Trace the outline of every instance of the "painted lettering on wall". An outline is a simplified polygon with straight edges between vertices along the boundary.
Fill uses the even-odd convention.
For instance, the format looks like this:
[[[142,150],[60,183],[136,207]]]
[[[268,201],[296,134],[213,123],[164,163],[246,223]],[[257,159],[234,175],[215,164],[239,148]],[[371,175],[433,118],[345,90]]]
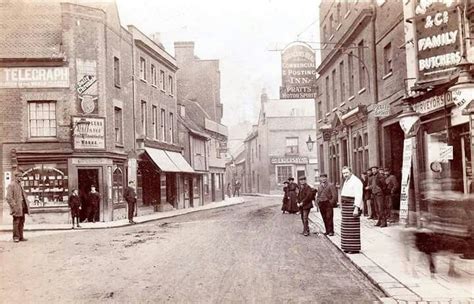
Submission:
[[[69,67],[28,67],[26,68],[0,68],[0,88],[65,88],[69,87]]]

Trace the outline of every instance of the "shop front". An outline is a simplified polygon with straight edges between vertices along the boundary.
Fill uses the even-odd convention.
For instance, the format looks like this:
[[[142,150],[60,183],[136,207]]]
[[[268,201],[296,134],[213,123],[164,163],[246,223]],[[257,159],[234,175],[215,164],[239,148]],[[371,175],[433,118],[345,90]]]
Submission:
[[[272,167],[271,172],[271,190],[277,191],[281,191],[283,188],[283,183],[288,180],[289,176],[295,178],[296,183],[300,177],[304,176],[307,178],[307,182],[312,186],[319,176],[317,162],[312,162],[308,157],[304,156],[282,156],[280,157],[274,156],[270,158],[270,162]]]

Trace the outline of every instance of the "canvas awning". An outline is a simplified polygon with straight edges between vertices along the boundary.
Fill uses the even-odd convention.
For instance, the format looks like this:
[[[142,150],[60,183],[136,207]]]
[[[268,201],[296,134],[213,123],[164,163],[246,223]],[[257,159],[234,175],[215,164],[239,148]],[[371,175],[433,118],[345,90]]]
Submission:
[[[147,153],[154,163],[164,172],[179,172],[181,171],[171,160],[166,153],[166,151],[158,149],[152,148],[145,148],[146,153]]]
[[[165,152],[171,160],[180,170],[180,172],[189,173],[195,173],[194,169],[192,168],[184,158],[181,153],[174,152],[170,151],[165,151]]]

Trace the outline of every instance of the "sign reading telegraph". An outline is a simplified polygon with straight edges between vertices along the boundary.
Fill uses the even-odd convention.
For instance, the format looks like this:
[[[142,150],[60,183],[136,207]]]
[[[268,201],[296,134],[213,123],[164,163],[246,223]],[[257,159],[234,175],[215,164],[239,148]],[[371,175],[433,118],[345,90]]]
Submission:
[[[313,50],[307,45],[296,41],[282,52],[282,87],[280,87],[280,99],[309,99],[316,98],[316,71],[315,54]]]

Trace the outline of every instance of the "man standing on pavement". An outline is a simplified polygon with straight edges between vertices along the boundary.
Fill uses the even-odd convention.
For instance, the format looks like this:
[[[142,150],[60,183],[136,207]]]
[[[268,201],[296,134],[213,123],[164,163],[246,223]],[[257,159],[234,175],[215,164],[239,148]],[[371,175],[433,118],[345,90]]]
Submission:
[[[363,185],[359,178],[352,174],[352,169],[346,166],[342,168],[342,172],[344,180],[341,192],[342,222],[341,220],[341,249],[347,253],[357,253],[361,250],[360,227],[360,216],[362,212],[363,204]]]
[[[389,221],[396,221],[395,210],[400,208],[397,206],[398,198],[399,185],[398,181],[395,175],[392,174],[390,168],[385,168],[386,196],[386,204],[387,214],[386,216]]]
[[[24,190],[21,185],[22,173],[18,171],[14,171],[14,176],[12,181],[9,185],[7,189],[7,194],[6,199],[10,207],[10,213],[13,218],[13,242],[28,241],[24,238],[23,234],[25,218],[25,214],[29,214],[29,205],[27,200],[27,196]]]
[[[92,221],[94,224],[98,216],[99,205],[101,200],[100,193],[96,191],[96,189],[95,185],[91,185],[91,190],[88,197],[89,205],[90,209],[89,220],[93,220]]]
[[[78,194],[78,190],[77,189],[73,189],[72,193],[69,197],[68,202],[71,212],[72,224],[72,229],[74,229],[74,223],[76,219],[77,226],[78,228],[82,227],[79,225],[80,220],[81,200]]]
[[[367,202],[369,219],[377,219],[376,206],[375,201],[374,201],[371,189],[372,180],[373,174],[372,176],[372,171],[371,169],[367,169],[367,182],[362,184],[364,184],[364,194],[367,198]]]
[[[313,206],[312,202],[313,200],[313,190],[306,182],[306,177],[303,176],[299,178],[300,186],[300,190],[298,194],[298,201],[297,205],[300,211],[303,225],[303,235],[308,236],[310,232],[309,229],[309,215],[310,211]]]
[[[128,217],[129,223],[134,224],[137,222],[133,221],[133,218],[137,197],[135,189],[135,185],[134,181],[129,181],[129,185],[128,186],[124,192],[124,199],[126,200],[128,207]]]
[[[235,197],[237,193],[238,198],[240,196],[240,192],[241,184],[239,180],[238,179],[235,183],[234,187],[233,196]]]
[[[327,181],[327,174],[323,173],[324,174],[320,174],[320,184],[318,188],[316,201],[317,201],[325,227],[325,235],[334,236],[333,213],[333,209],[337,204],[337,191],[335,185]]]
[[[386,214],[384,198],[386,185],[385,181],[385,177],[379,171],[379,169],[376,165],[371,168],[373,174],[371,182],[372,197],[376,204],[378,218],[377,222],[374,226],[387,227]]]

